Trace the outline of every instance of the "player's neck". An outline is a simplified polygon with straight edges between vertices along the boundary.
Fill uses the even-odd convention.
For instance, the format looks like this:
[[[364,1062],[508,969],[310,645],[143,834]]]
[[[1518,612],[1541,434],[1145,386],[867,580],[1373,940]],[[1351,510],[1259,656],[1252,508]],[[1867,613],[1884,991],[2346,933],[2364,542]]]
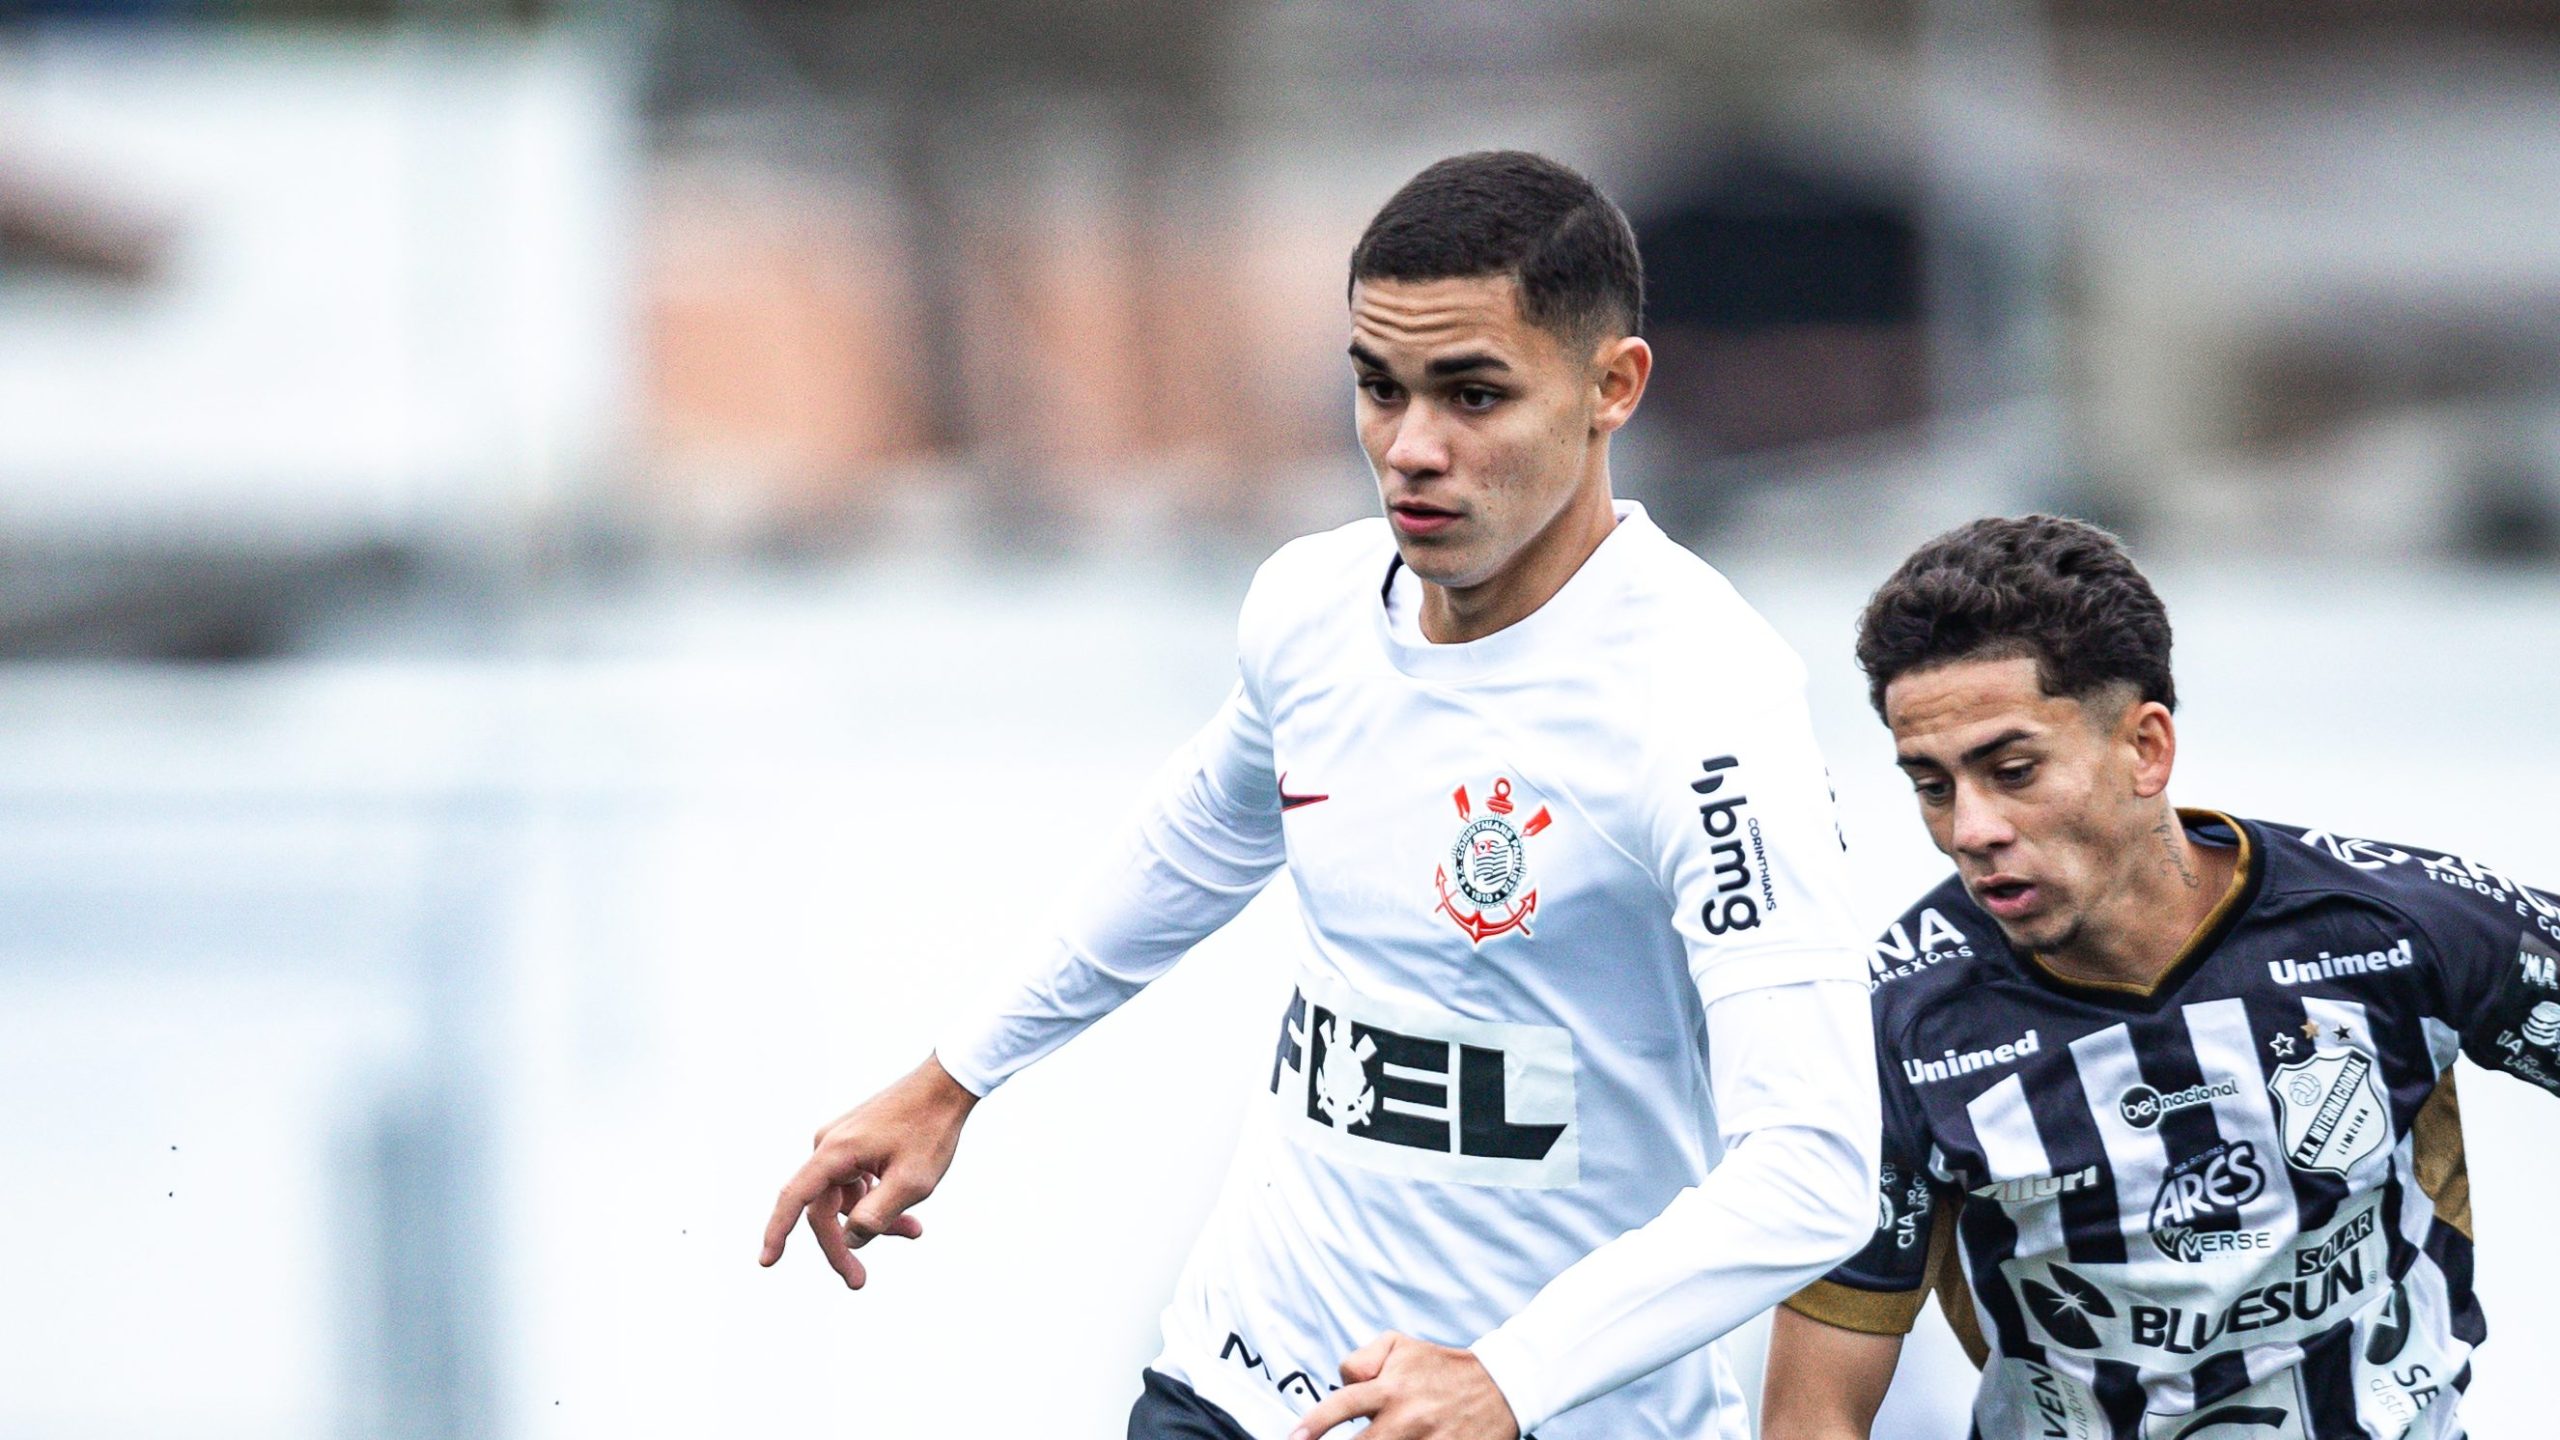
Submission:
[[[2071,942],[2041,956],[2049,969],[2069,980],[2148,992],[2155,987],[2201,939],[2237,879],[2238,849],[2198,844],[2165,802],[2160,819],[2131,846],[2107,901]]]
[[[1554,597],[1609,536],[1617,522],[1604,460],[1600,469],[1577,490],[1574,499],[1500,571],[1477,585],[1460,588],[1424,582],[1419,621],[1424,638],[1435,644],[1456,644],[1482,639],[1527,618]]]

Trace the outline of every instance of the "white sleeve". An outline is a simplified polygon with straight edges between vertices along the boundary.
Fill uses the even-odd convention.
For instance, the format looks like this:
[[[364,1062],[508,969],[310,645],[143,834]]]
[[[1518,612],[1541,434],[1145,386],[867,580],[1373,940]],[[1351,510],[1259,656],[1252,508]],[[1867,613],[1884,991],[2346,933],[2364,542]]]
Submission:
[[[1863,983],[1830,979],[1736,992],[1712,1003],[1706,1013],[1711,1080],[1728,1148],[1720,1164],[1649,1223],[1599,1248],[1555,1278],[1528,1305],[1472,1347],[1527,1432],[1573,1406],[1619,1387],[1727,1332],[1827,1273],[1870,1236],[1881,1127],[1868,993]]]
[[[1019,1070],[1063,1044],[1165,972],[1198,941],[1234,917],[1282,865],[1285,853],[1269,725],[1245,686],[1238,685],[1216,716],[1163,768],[1141,811],[1122,836],[1044,953],[989,1009],[943,1036],[935,1055],[955,1081],[983,1097]]]
[[[1827,778],[1803,697],[1803,667],[1772,636],[1755,663],[1736,661],[1750,688],[1682,686],[1661,697],[1638,774],[1638,842],[1653,862],[1704,1011],[1714,1112],[1727,1149],[1717,1168],[1650,1222],[1591,1252],[1475,1347],[1525,1430],[1709,1342],[1828,1272],[1871,1235],[1881,1122],[1864,944],[1850,912],[1847,868]]]

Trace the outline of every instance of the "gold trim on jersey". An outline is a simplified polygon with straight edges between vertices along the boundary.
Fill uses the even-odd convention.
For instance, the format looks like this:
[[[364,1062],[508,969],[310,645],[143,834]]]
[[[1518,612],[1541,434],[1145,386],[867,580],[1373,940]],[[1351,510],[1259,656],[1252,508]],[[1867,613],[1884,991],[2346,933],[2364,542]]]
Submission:
[[[2473,1234],[2470,1189],[2454,1070],[2447,1068],[2409,1126],[2414,1170],[2418,1185],[2432,1200],[2437,1218],[2471,1241]]]
[[[2217,811],[2180,807],[2175,814],[2186,824],[2217,823],[2229,829],[2238,839],[2236,860],[2228,887],[2155,980],[2147,984],[2090,979],[2063,974],[2041,953],[2030,953],[2029,960],[2055,981],[2076,988],[2114,992],[2147,999],[2157,994],[2169,978],[2180,975],[2202,948],[2218,940],[2219,932],[2248,891],[2256,856],[2248,832],[2234,818]]]

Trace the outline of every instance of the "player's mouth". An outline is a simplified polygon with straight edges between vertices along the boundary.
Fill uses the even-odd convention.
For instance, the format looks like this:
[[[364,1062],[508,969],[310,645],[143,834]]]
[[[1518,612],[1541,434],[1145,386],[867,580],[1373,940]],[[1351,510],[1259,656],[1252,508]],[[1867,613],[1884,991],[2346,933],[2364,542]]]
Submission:
[[[2035,909],[2041,893],[2040,887],[2031,881],[2004,874],[1994,874],[1972,882],[1970,888],[1976,902],[1997,920],[2012,921],[2023,917]]]
[[[1399,534],[1417,537],[1424,537],[1440,533],[1462,518],[1459,512],[1416,502],[1398,502],[1387,507],[1391,523]]]

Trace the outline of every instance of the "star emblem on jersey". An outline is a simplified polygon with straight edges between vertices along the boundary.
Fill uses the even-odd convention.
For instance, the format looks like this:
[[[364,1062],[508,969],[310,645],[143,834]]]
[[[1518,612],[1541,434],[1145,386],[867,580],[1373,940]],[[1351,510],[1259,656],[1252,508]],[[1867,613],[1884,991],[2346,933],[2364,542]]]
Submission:
[[[2050,1287],[2031,1279],[2023,1281],[2020,1288],[2033,1315],[2056,1342],[2070,1349],[2087,1350],[2098,1348],[2101,1340],[2092,1319],[2114,1318],[2115,1306],[2096,1285],[2059,1264],[2048,1267],[2054,1284]]]
[[[2298,1040],[2291,1033],[2277,1033],[2269,1042],[2271,1049],[2281,1058],[2292,1058],[2298,1047]]]
[[[1476,814],[1468,789],[1461,785],[1451,796],[1462,825],[1447,857],[1435,873],[1436,913],[1447,916],[1476,946],[1505,933],[1531,934],[1529,923],[1537,908],[1538,892],[1529,882],[1528,841],[1552,824],[1551,812],[1542,805],[1523,823],[1515,825],[1511,818],[1517,807],[1510,778],[1496,778],[1481,815]]]

